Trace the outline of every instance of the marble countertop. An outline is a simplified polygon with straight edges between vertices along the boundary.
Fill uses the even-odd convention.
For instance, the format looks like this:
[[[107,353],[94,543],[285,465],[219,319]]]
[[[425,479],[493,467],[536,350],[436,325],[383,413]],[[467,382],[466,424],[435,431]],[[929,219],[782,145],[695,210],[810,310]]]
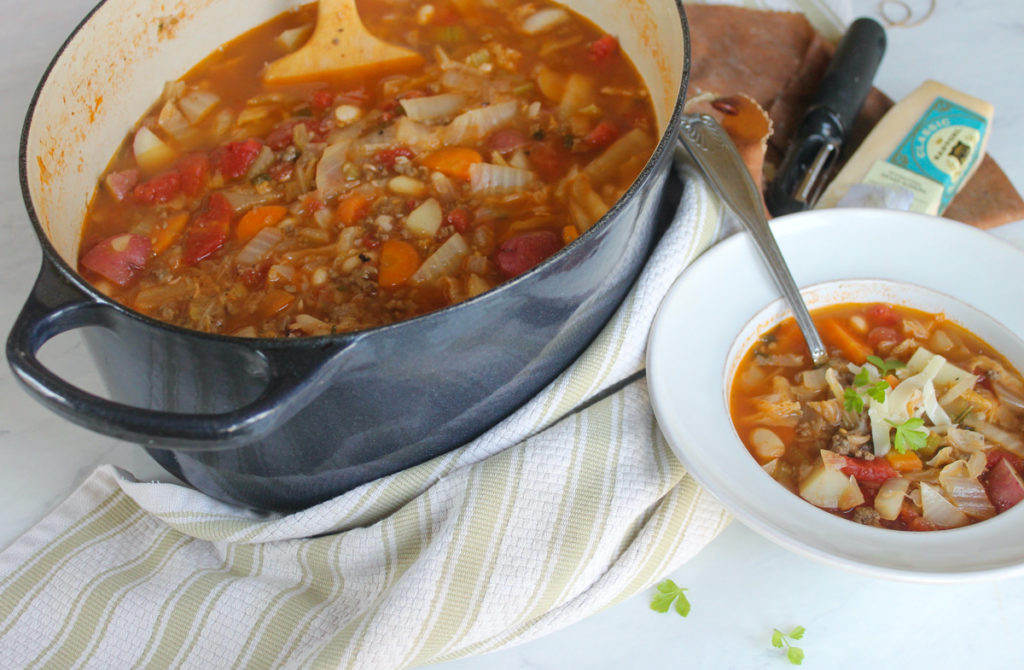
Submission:
[[[940,585],[893,582],[861,576],[817,563],[779,548],[736,522],[695,559],[668,576],[688,589],[693,612],[686,619],[648,610],[649,593],[640,595],[555,634],[501,652],[443,664],[445,670],[541,670],[570,667],[597,670],[628,667],[765,668],[788,667],[785,657],[770,645],[771,629],[805,625],[806,668],[872,667],[941,668],[976,667],[990,669],[1024,667],[1024,650],[1017,638],[1024,615],[1024,577],[992,582]],[[1009,0],[934,0],[934,13],[919,26],[888,29],[889,47],[875,84],[897,100],[927,78],[933,78],[992,102],[997,110],[989,150],[1019,190],[1024,188],[1024,87],[1018,67],[1024,60],[1024,4]],[[6,364],[0,370],[0,549],[9,544],[55,506],[99,463],[116,463],[144,479],[169,477],[139,448],[83,430],[51,414],[18,388]],[[0,232],[0,330],[7,333],[38,271],[40,252],[22,204],[17,167],[18,142],[24,113],[36,84],[55,50],[92,6],[95,0],[4,0],[9,18],[0,29]],[[43,359],[60,374],[97,389],[97,373],[75,334],[67,334],[46,345]],[[899,3],[921,16],[931,0],[889,1],[891,16],[900,16]],[[878,16],[878,0],[851,0],[855,15]],[[1024,221],[994,231],[1024,246]]]

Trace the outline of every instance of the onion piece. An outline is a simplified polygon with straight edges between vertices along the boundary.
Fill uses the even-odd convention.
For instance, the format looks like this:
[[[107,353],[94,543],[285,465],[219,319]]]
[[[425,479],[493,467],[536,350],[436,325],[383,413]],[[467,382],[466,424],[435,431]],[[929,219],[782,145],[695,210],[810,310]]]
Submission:
[[[268,252],[279,242],[283,239],[284,233],[277,228],[270,226],[262,229],[246,243],[244,247],[239,251],[236,257],[237,264],[243,266],[250,266],[263,259]]]
[[[1008,385],[1003,383],[997,379],[992,379],[992,386],[997,398],[1003,403],[1018,411],[1024,410],[1024,397],[1017,390],[1012,388]]]
[[[211,92],[199,89],[193,89],[181,97],[178,101],[179,108],[192,125],[196,125],[206,117],[220,102],[220,97]]]
[[[569,17],[565,10],[558,8],[546,8],[532,14],[525,19],[522,24],[522,31],[529,35],[533,35],[547,31],[567,21]]]
[[[509,193],[523,190],[535,181],[534,172],[512,167],[502,166],[485,163],[475,163],[469,167],[470,177],[470,192],[476,195]]]
[[[985,448],[985,440],[983,435],[977,431],[955,428],[951,428],[945,432],[951,445],[962,452],[979,452]]]
[[[477,142],[514,119],[518,112],[518,101],[512,100],[467,111],[456,117],[445,127],[444,136],[444,143],[448,145],[456,145]]]
[[[348,154],[351,141],[345,140],[327,146],[324,150],[316,167],[315,181],[316,189],[328,197],[339,192],[345,188],[349,180],[343,167],[348,159]]]
[[[398,119],[394,125],[395,131],[395,139],[398,144],[408,147],[416,153],[426,153],[440,148],[442,139],[440,129],[429,127],[421,123],[403,116]]]
[[[236,188],[222,190],[221,193],[228,201],[235,213],[257,206],[268,204],[279,201],[281,197],[281,193],[274,191],[268,191],[265,193],[260,193],[250,186],[245,186]]]
[[[469,253],[469,247],[464,238],[456,232],[450,237],[432,254],[428,257],[411,277],[411,281],[415,283],[433,282],[443,276],[449,275],[455,272],[463,260]]]
[[[968,417],[963,423],[983,434],[986,439],[999,444],[1016,455],[1024,457],[1024,442],[1015,435],[993,424],[983,420],[972,417]]]
[[[863,493],[856,479],[853,475],[849,475],[847,486],[840,494],[837,503],[837,508],[844,511],[852,509],[860,505],[864,504],[865,500]]]
[[[798,374],[798,379],[800,380],[800,384],[809,390],[814,390],[818,391],[822,390],[826,387],[825,370],[821,368],[815,368],[810,370],[806,370]]]
[[[943,467],[939,475],[939,483],[947,498],[962,512],[976,519],[988,519],[995,515],[996,511],[989,499],[983,486],[977,479],[969,474],[967,463],[961,459]]]
[[[452,115],[463,107],[465,101],[462,95],[454,93],[445,93],[436,95],[414,98],[402,99],[400,103],[407,117],[414,121],[432,120]]]
[[[897,477],[887,479],[882,483],[875,497],[874,506],[882,519],[893,521],[898,517],[905,497],[911,482],[907,478]]]
[[[245,175],[246,180],[250,180],[266,171],[273,163],[275,159],[274,151],[268,145],[263,145],[253,164],[250,166]]]
[[[191,131],[192,127],[188,120],[173,101],[167,101],[163,106],[158,116],[157,123],[161,129],[176,140],[180,140],[187,136]]]
[[[431,184],[441,201],[446,204],[450,204],[454,203],[458,196],[458,194],[452,181],[445,174],[438,172],[434,172],[430,174]]]
[[[970,522],[969,517],[958,509],[955,505],[945,498],[937,488],[929,484],[922,482],[920,486],[923,517],[927,521],[946,528],[953,528],[965,525]]]

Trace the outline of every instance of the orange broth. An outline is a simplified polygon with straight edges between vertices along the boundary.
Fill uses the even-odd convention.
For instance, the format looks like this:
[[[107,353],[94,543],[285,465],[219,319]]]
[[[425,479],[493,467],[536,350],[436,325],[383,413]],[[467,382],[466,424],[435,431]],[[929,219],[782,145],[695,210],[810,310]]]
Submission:
[[[82,234],[79,271],[107,295],[138,311],[176,325],[208,332],[263,337],[322,335],[386,325],[468,299],[532,268],[586,231],[629,187],[653,151],[657,131],[648,91],[616,40],[585,19],[551,3],[503,4],[493,8],[462,0],[411,3],[395,0],[362,0],[358,8],[369,30],[383,40],[418,50],[427,61],[419,71],[367,79],[267,86],[260,79],[265,64],[302,44],[288,32],[315,24],[315,4],[290,11],[224,45],[166,90],[128,137],[105,173],[88,212]],[[543,9],[555,20],[528,35],[526,20]]]
[[[906,307],[878,303],[836,305],[814,311],[812,317],[829,351],[830,361],[816,372],[811,365],[810,354],[793,318],[787,319],[760,338],[739,363],[730,391],[730,412],[736,431],[754,458],[782,485],[829,512],[869,525],[901,530],[935,530],[978,522],[1010,508],[1024,496],[1024,381],[1004,357],[970,332],[943,317]],[[963,374],[955,375],[936,359],[931,369],[919,370],[928,355],[938,354]],[[939,409],[924,410],[928,383],[938,401]],[[933,369],[941,372],[918,390],[918,383]],[[878,416],[897,416],[884,423],[871,417],[873,406]],[[885,433],[889,442],[883,449],[874,445]],[[896,415],[903,406],[907,416]]]

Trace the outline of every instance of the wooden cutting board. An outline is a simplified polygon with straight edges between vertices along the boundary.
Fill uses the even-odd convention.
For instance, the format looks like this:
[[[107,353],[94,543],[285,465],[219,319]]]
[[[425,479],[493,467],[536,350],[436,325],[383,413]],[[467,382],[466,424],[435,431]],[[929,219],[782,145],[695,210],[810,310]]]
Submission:
[[[768,143],[765,172],[770,175],[779,163],[824,73],[834,49],[811,25],[801,13],[776,12],[721,5],[690,4],[685,7],[690,29],[692,60],[688,96],[709,93],[724,95],[745,94],[756,100],[771,118],[774,129]],[[1024,218],[1024,201],[993,158],[987,154],[976,173],[951,203],[943,216],[981,228],[989,228]],[[875,88],[868,97],[854,128],[847,151],[851,153],[894,102]]]

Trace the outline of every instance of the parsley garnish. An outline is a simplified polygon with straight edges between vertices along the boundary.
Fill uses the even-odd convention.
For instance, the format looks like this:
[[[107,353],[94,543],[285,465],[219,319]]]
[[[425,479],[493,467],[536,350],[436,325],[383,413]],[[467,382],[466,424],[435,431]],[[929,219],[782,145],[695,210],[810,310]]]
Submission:
[[[844,391],[844,408],[848,411],[858,413],[862,412],[864,408],[864,401],[863,399],[854,387],[847,387]]]
[[[877,356],[869,355],[866,360],[878,368],[881,376],[884,376],[894,370],[906,367],[904,363],[898,360],[892,359],[886,361]]]
[[[864,394],[880,403],[885,402],[885,391],[889,386],[888,382],[882,380],[871,383],[867,368],[863,367],[854,378],[852,387],[844,389],[844,408],[848,411],[859,413],[864,410]],[[860,392],[857,387],[865,387]]]
[[[909,449],[914,450],[922,449],[927,445],[928,431],[921,428],[924,426],[924,420],[917,417],[913,417],[902,423],[898,424],[886,418],[886,422],[893,426],[896,430],[894,441],[894,447],[898,453],[903,454]]]
[[[674,600],[675,604],[674,610],[681,616],[685,617],[690,613],[690,604],[684,593],[688,589],[678,587],[671,579],[667,579],[657,585],[657,593],[651,598],[650,608],[655,611],[663,613],[667,612],[672,605]]]
[[[771,641],[773,647],[786,649],[786,656],[789,662],[794,665],[801,665],[805,655],[801,648],[792,645],[792,641],[800,640],[803,636],[806,629],[802,626],[797,626],[787,634],[777,629],[773,629]]]

